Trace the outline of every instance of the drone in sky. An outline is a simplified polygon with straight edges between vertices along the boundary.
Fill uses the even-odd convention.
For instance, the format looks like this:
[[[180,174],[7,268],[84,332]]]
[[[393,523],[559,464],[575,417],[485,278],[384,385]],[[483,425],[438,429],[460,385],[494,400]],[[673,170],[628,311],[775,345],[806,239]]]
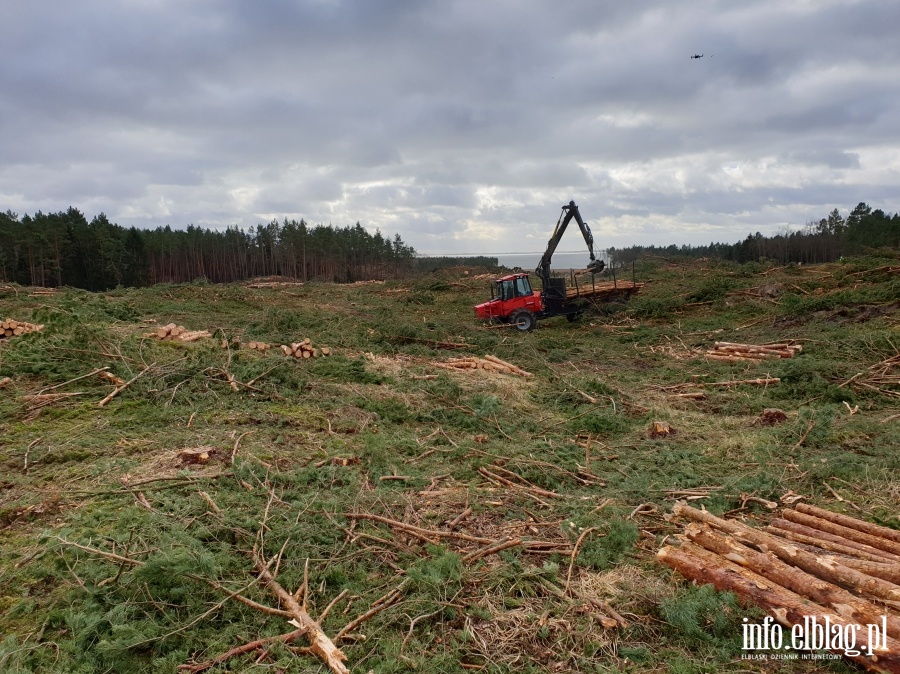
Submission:
[[[695,54],[689,57],[692,59],[696,59],[703,58],[704,56],[704,54]]]

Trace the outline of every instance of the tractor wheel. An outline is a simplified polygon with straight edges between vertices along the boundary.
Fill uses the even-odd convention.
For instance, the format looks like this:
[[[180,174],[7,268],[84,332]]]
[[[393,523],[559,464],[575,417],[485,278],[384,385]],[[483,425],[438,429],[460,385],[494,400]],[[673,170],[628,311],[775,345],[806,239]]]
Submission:
[[[528,332],[534,329],[536,321],[534,315],[530,311],[522,309],[511,315],[510,321],[520,332]]]

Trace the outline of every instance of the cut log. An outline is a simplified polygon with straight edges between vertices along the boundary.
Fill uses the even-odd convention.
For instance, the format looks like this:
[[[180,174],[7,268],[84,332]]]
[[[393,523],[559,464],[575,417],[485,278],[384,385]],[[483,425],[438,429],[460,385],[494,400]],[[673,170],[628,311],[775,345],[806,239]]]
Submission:
[[[686,577],[700,584],[712,584],[718,591],[730,591],[765,610],[780,624],[789,628],[800,625],[814,617],[821,626],[826,620],[831,624],[845,624],[839,615],[791,591],[776,585],[762,576],[729,561],[694,544],[685,543],[680,547],[665,546],[657,554],[657,558]],[[876,650],[872,656],[865,655],[868,634],[863,629],[855,643],[862,651],[856,656],[837,651],[872,671],[900,674],[900,644],[889,636],[885,640],[886,650]]]
[[[868,575],[882,579],[900,586],[900,564],[875,562],[842,557],[833,560]]]
[[[797,510],[789,509],[782,512],[782,517],[787,520],[829,533],[879,549],[900,557],[900,542],[895,542],[879,536],[866,533],[859,530],[838,524],[832,521],[806,514]]]
[[[783,519],[774,519],[766,530],[781,537],[817,546],[823,549],[872,561],[900,561],[897,557],[885,551],[813,528]]]
[[[892,529],[863,521],[853,517],[833,512],[807,504],[799,503],[793,508],[798,512],[830,521],[843,526],[860,531],[867,534],[884,538],[900,543],[900,530]]]

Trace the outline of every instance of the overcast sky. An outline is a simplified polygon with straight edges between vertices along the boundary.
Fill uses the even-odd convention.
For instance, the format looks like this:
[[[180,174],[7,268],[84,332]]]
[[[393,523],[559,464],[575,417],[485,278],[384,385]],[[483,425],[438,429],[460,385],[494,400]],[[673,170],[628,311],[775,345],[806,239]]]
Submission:
[[[575,200],[599,247],[740,240],[750,233],[797,229],[837,208],[844,215],[861,200],[893,214],[900,208],[900,3],[889,0],[543,0],[256,0],[4,0],[0,6],[0,207],[22,215],[78,208],[89,218],[102,212],[122,227],[250,226],[284,218],[397,233],[420,253],[542,252],[565,202]],[[573,226],[559,250],[581,250],[584,244]]]

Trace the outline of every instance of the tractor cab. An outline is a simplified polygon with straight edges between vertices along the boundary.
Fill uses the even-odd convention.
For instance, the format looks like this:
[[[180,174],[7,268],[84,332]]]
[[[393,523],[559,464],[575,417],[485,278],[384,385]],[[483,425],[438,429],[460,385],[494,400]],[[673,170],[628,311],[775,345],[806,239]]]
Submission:
[[[506,276],[494,281],[491,286],[491,300],[474,307],[476,317],[480,319],[498,319],[506,322],[514,313],[523,310],[533,313],[541,311],[542,306],[540,292],[533,290],[527,273],[519,273]]]

